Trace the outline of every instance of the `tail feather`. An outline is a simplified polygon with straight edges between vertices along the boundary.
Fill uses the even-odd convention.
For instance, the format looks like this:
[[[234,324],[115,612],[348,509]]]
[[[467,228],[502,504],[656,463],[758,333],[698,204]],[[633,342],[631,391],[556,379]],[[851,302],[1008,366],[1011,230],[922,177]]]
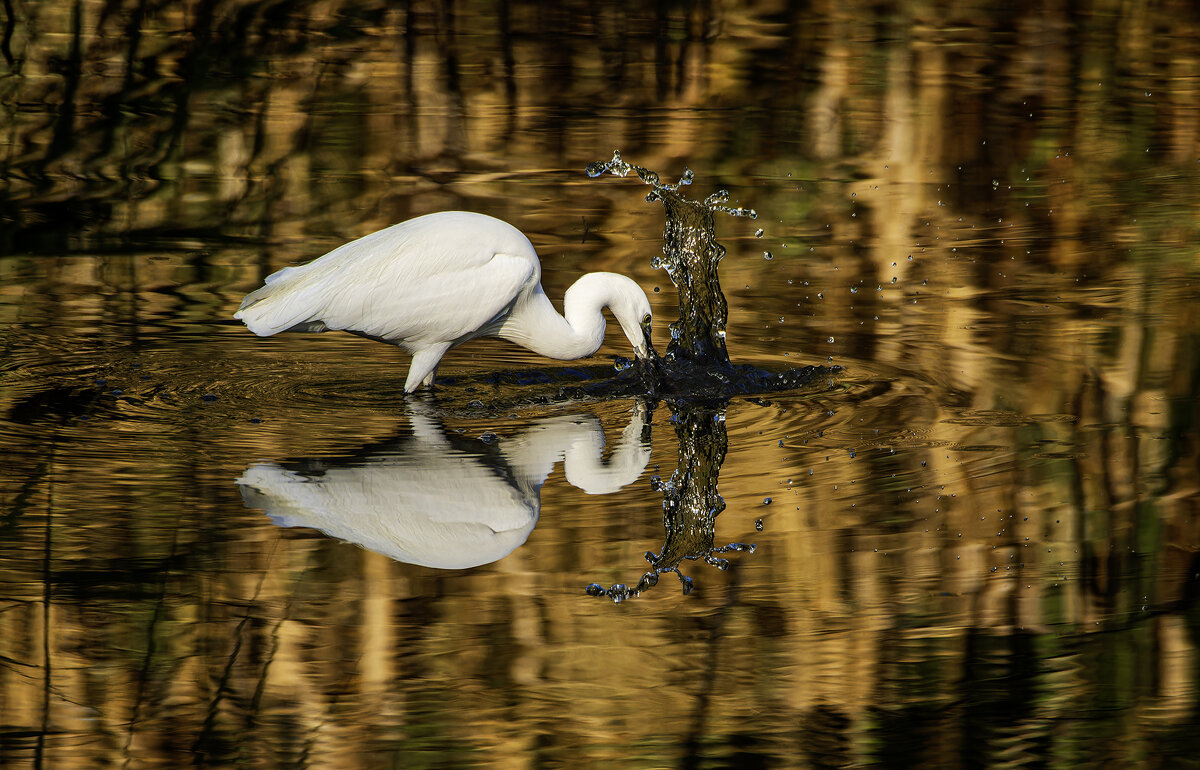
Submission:
[[[249,329],[258,336],[270,336],[284,331],[295,330],[323,331],[326,327],[318,318],[321,308],[319,287],[305,286],[294,281],[283,280],[300,272],[299,268],[286,268],[267,277],[266,285],[247,295],[233,317],[244,322]]]
[[[282,279],[290,275],[301,272],[302,268],[307,267],[306,264],[301,266],[293,266],[285,267],[267,276],[264,283],[269,286]]]

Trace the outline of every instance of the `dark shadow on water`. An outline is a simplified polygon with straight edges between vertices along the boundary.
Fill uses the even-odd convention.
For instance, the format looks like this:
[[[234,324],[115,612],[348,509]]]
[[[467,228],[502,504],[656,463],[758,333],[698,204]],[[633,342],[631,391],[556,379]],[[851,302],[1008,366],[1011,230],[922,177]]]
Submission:
[[[643,396],[677,402],[717,402],[736,396],[790,391],[820,384],[842,371],[841,366],[808,366],[774,373],[748,364],[734,364],[708,369],[699,366],[673,367],[676,377],[666,378],[644,363],[617,358],[614,364],[574,366],[439,377],[436,388],[439,401],[445,404],[457,403],[465,398],[476,406],[497,409],[519,404],[547,404],[574,400],[623,398]]]

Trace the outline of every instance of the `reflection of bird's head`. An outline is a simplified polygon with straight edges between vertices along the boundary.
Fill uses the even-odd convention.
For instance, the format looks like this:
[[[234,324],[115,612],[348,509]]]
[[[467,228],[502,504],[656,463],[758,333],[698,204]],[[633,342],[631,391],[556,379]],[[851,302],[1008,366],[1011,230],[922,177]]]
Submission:
[[[412,435],[359,451],[352,458],[252,464],[237,481],[247,506],[263,508],[278,526],[308,526],[406,563],[446,569],[465,569],[498,560],[525,542],[540,516],[540,489],[556,463],[563,460],[566,481],[591,494],[614,492],[638,478],[650,458],[649,442],[643,436],[649,410],[636,408],[617,448],[602,458],[605,437],[599,419],[595,415],[547,417],[533,422],[523,431],[498,442],[460,437],[442,427],[438,414],[426,403],[408,402]]]

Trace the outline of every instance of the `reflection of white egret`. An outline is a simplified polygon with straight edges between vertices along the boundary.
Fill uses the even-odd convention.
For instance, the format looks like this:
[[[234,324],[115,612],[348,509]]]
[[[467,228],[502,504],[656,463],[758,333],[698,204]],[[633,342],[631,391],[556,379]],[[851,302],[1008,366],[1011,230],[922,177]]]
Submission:
[[[307,264],[278,271],[266,278],[266,285],[246,296],[236,314],[255,334],[266,337],[287,330],[345,330],[398,345],[413,354],[404,390],[411,393],[421,385],[432,385],[440,359],[451,347],[481,336],[496,336],[516,343],[554,359],[576,359],[594,354],[604,339],[605,324],[601,309],[610,308],[640,358],[646,357],[651,308],[644,292],[633,280],[615,273],[586,273],[567,290],[563,303],[565,317],[556,311],[540,285],[540,262],[529,240],[513,226],[489,216],[467,212],[442,212],[418,217],[352,241]]]
[[[561,416],[539,420],[522,432],[493,444],[449,435],[427,414],[410,414],[413,436],[343,463],[319,463],[316,470],[295,470],[276,464],[253,464],[237,482],[248,506],[262,508],[280,526],[308,526],[403,562],[446,569],[469,568],[500,559],[525,542],[540,516],[540,489],[556,462],[564,459],[567,481],[593,495],[613,492],[637,479],[649,460],[650,444],[643,437],[644,413],[640,405],[607,462],[600,458],[605,436],[596,416]]]

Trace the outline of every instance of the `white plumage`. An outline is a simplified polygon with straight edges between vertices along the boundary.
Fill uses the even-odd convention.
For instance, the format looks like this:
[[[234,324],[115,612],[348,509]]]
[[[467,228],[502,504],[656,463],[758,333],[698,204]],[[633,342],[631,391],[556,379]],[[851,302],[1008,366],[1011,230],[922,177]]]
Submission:
[[[267,277],[266,285],[246,296],[234,317],[243,321],[257,336],[268,336],[288,330],[346,330],[401,346],[413,355],[404,391],[411,392],[421,385],[432,385],[440,359],[451,347],[480,336],[498,336],[553,359],[575,359],[593,354],[603,341],[605,324],[601,309],[610,308],[640,358],[646,356],[651,315],[647,296],[633,280],[615,273],[587,273],[568,289],[563,299],[565,318],[556,311],[541,287],[539,258],[528,239],[516,228],[490,216],[468,212],[442,212],[418,217],[352,241],[305,265],[285,268]]]
[[[524,543],[540,517],[540,489],[556,463],[564,460],[566,481],[591,494],[608,494],[638,479],[649,460],[651,447],[642,437],[647,415],[639,404],[610,457],[601,459],[606,437],[595,415],[549,417],[534,422],[525,430],[491,448],[476,440],[468,441],[446,431],[429,411],[410,409],[413,435],[391,448],[344,463],[323,465],[319,474],[306,474],[271,463],[251,465],[237,482],[247,505],[264,509],[277,525],[311,527],[403,562],[445,569],[464,569],[496,561]]]

